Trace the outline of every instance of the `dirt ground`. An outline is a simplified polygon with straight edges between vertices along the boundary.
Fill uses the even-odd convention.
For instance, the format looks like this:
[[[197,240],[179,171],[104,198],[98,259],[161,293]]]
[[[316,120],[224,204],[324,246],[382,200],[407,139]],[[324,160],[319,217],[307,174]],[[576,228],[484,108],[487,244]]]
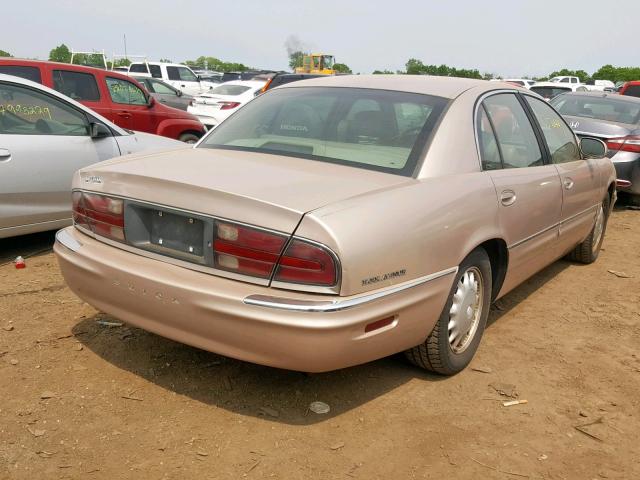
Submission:
[[[611,218],[601,258],[590,267],[558,261],[494,305],[487,330],[472,366],[452,379],[427,374],[408,365],[400,356],[330,373],[309,375],[254,365],[208,353],[133,328],[100,325],[97,320],[118,322],[77,299],[65,286],[50,248],[52,233],[0,241],[0,371],[0,479],[187,479],[224,479],[247,478],[306,479],[639,479],[640,467],[640,211],[617,209]],[[18,253],[35,253],[22,271],[7,262]],[[330,404],[331,412],[322,416],[307,410],[313,400]],[[529,403],[505,407],[502,402],[512,400],[497,389]]]

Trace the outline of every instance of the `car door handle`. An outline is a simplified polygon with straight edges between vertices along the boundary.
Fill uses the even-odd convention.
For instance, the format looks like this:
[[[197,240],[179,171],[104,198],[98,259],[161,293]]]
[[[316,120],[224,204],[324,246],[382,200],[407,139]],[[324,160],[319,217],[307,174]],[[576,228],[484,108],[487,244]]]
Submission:
[[[569,190],[570,189],[574,186],[574,181],[569,177],[565,177],[563,181],[563,185],[565,189]]]
[[[516,193],[512,190],[505,190],[501,192],[500,200],[503,206],[509,206],[514,204],[516,200]]]
[[[0,148],[0,163],[5,162],[7,162],[11,160],[11,153],[8,149]]]
[[[117,112],[117,115],[126,119],[131,118],[131,114],[128,112]]]

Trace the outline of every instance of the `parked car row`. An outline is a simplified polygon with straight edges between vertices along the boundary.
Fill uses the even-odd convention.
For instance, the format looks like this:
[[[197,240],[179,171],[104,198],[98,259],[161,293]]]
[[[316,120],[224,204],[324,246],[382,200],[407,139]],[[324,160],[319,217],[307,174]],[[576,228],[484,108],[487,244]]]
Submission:
[[[58,91],[88,107],[120,127],[127,129],[160,135],[194,144],[205,132],[204,126],[197,118],[187,112],[166,106],[163,102],[158,102],[133,78],[121,73],[77,65],[31,60],[23,60],[11,58],[0,58],[0,73],[13,75],[37,82]]]

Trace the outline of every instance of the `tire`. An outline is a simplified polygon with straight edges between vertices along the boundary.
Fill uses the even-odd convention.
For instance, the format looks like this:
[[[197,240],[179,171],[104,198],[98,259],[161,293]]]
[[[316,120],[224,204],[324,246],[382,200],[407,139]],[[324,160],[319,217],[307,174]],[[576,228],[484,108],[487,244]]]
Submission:
[[[491,301],[492,277],[490,261],[485,249],[479,248],[469,254],[460,265],[446,303],[438,321],[424,343],[405,351],[405,355],[410,362],[417,366],[442,375],[452,375],[461,371],[469,364],[477,349],[484,331]],[[473,300],[473,293],[467,289],[465,296],[465,282],[469,286],[470,272],[474,275],[480,291],[475,297],[477,305],[473,319],[459,317],[461,312],[474,308],[467,303]],[[453,344],[449,341],[450,333],[449,327],[456,317],[463,321],[462,330],[466,330],[465,335],[453,338]],[[453,313],[454,300],[458,307],[458,316]]]
[[[607,194],[600,205],[594,221],[594,225],[591,231],[584,241],[579,244],[568,254],[567,258],[572,261],[579,262],[585,264],[591,264],[598,258],[605,234],[610,210],[610,201]]]
[[[183,133],[179,138],[180,141],[190,144],[192,144],[196,143],[199,139],[200,138],[196,135],[191,133]]]

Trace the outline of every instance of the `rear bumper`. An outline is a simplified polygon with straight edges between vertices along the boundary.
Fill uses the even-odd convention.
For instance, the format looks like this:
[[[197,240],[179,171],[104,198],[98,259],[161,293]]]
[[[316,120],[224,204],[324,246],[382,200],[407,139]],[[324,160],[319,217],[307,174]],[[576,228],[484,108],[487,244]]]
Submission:
[[[241,360],[288,369],[311,372],[327,371],[363,363],[402,351],[423,342],[439,318],[453,282],[455,268],[403,284],[353,297],[343,297],[297,293],[249,284],[206,274],[130,253],[107,245],[70,227],[58,232],[54,249],[63,275],[70,288],[81,298],[98,309],[130,324],[180,342]],[[393,316],[391,324],[369,332],[364,330],[370,323]]]
[[[621,156],[620,153],[611,158],[616,170],[616,176],[617,180],[622,180],[622,182],[618,182],[617,191],[625,192],[636,195],[640,195],[640,155],[635,154],[633,157],[629,158],[628,154],[624,156],[624,160],[616,158]]]

